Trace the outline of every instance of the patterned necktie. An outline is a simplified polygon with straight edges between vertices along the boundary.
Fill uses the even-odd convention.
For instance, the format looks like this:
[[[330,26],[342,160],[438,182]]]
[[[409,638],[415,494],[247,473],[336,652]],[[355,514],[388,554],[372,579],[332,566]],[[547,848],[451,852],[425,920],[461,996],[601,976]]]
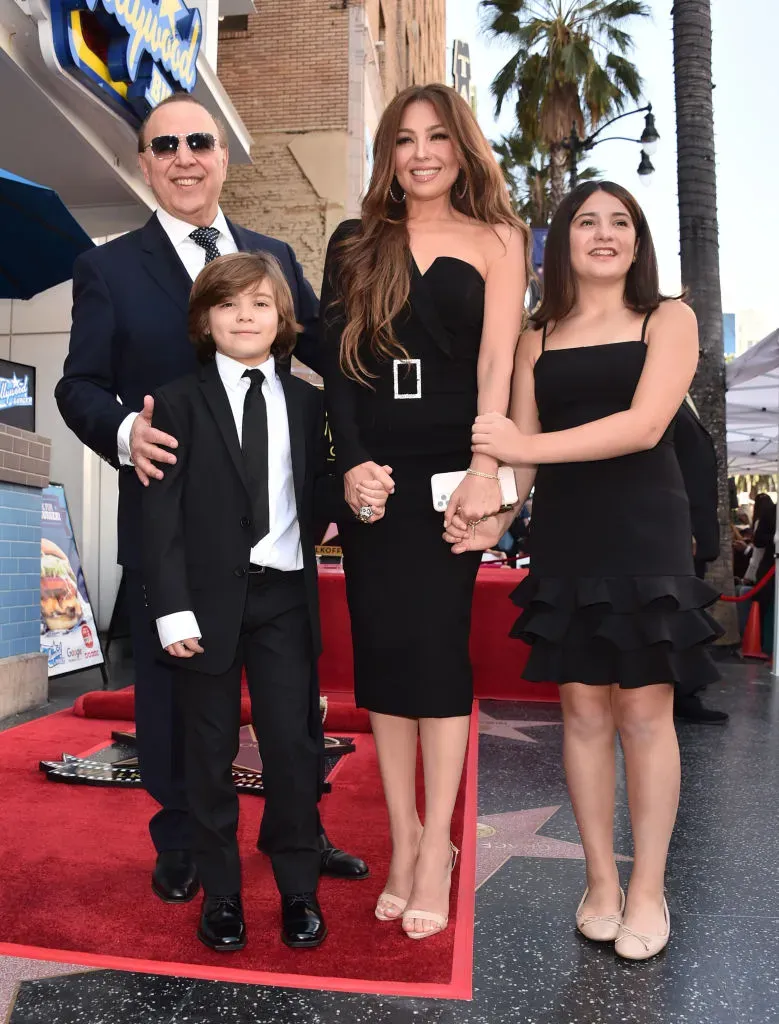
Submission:
[[[219,230],[214,227],[198,227],[191,232],[189,236],[194,242],[205,250],[206,255],[205,264],[207,264],[221,255],[215,241],[219,235]]]
[[[242,377],[250,379],[250,385],[244,401],[242,428],[242,449],[252,507],[252,548],[269,532],[268,447],[268,428],[266,403],[262,391],[262,386],[265,379],[263,371],[258,368],[245,370]]]

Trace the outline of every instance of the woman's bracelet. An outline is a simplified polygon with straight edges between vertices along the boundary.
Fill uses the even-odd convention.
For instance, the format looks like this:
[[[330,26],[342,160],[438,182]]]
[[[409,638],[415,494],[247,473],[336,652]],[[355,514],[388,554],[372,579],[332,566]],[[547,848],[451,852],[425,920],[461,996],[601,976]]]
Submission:
[[[498,474],[492,474],[474,470],[469,467],[466,471],[467,475],[493,480],[499,480]]]

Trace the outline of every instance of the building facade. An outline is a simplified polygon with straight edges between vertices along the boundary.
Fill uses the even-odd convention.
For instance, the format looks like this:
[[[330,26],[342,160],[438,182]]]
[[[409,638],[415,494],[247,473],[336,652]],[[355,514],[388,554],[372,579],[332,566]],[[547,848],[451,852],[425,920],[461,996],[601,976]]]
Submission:
[[[243,18],[225,18],[219,27],[219,77],[252,136],[252,165],[232,168],[223,198],[227,214],[250,228],[282,238],[292,245],[315,288],[319,288],[328,238],[339,221],[356,214],[370,173],[372,137],[386,103],[408,85],[445,80],[445,0],[297,0],[261,0],[255,13]]]

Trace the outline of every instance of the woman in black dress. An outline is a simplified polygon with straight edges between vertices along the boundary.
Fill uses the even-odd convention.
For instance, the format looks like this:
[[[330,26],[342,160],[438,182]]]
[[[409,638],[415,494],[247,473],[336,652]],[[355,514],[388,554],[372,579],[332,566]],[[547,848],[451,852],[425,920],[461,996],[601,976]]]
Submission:
[[[452,858],[450,827],[466,746],[473,691],[468,647],[472,593],[480,555],[456,558],[442,538],[443,509],[434,509],[430,480],[434,474],[469,470],[450,502],[472,523],[500,508],[501,498],[494,457],[470,453],[471,425],[477,412],[507,412],[514,354],[521,327],[527,268],[528,229],[511,211],[502,175],[467,103],[446,85],[409,88],[388,104],[374,142],[374,168],[359,220],[345,222],[335,232],[328,251],[321,306],[329,364],[325,384],[337,462],[345,477],[346,498],[356,517],[339,525],[352,629],[357,705],[369,708],[389,814],[393,848],[389,875],[375,911],[380,921],[402,919],[405,932],[422,939],[446,928]],[[421,743],[425,781],[424,829],[417,812],[415,782],[418,739]],[[374,499],[389,493],[386,507],[373,509]]]
[[[563,201],[550,227],[544,261],[545,296],[517,350],[510,420],[493,414],[476,419],[473,450],[514,464],[521,498],[535,481],[531,571],[513,597],[524,610],[512,633],[532,645],[525,678],[560,682],[564,727],[564,760],[570,794],[586,856],[587,888],[576,915],[578,928],[590,939],[615,942],[616,953],[628,959],[647,959],[665,946],[671,929],[664,897],[664,867],[679,800],[680,762],[672,715],[674,684],[683,693],[698,689],[715,675],[704,649],[720,629],[704,609],[716,600],[716,592],[695,576],[689,507],[673,444],[673,423],[695,372],[698,355],[697,325],[689,306],[660,296],[655,253],[646,219],[632,196],[617,184],[584,183]],[[635,858],[626,902],[620,886],[613,851],[616,732],[624,751]],[[458,519],[446,534],[459,552],[476,546]],[[481,527],[484,545],[506,525],[498,521]]]

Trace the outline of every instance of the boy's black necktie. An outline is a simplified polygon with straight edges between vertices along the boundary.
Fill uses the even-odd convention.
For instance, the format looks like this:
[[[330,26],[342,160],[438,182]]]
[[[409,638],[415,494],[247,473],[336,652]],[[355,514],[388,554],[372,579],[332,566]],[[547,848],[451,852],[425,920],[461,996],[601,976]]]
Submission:
[[[268,451],[268,429],[266,404],[262,391],[262,386],[265,379],[263,372],[258,368],[245,370],[242,376],[249,379],[250,385],[245,397],[242,424],[242,449],[252,506],[252,546],[256,545],[269,531]]]

